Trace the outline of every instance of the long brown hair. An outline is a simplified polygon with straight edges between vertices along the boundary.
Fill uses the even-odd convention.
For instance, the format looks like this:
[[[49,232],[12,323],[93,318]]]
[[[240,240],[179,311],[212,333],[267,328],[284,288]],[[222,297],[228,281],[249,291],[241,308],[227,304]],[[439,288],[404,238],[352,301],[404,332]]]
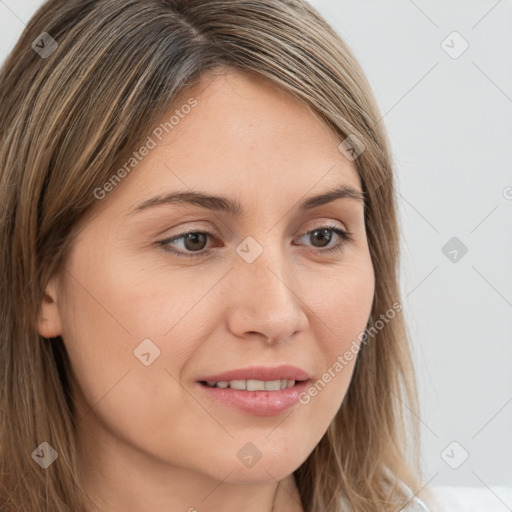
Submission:
[[[72,376],[62,338],[43,339],[36,328],[46,285],[51,276],[58,275],[76,233],[99,202],[94,193],[147,137],[161,117],[185,90],[210,73],[221,73],[228,68],[257,73],[299,99],[326,122],[341,142],[350,136],[364,144],[364,150],[355,160],[366,198],[365,220],[376,283],[369,328],[400,299],[398,280],[398,234],[391,154],[380,113],[362,69],[345,43],[314,8],[302,0],[48,0],[33,16],[0,72],[0,285],[0,507],[4,512],[85,511],[86,496],[81,487],[75,439],[76,420],[69,392]],[[347,394],[331,426],[305,462],[294,473],[305,512],[340,512],[342,495],[355,511],[396,511],[409,501],[403,483],[415,494],[421,487],[416,385],[403,315],[399,312],[362,344]],[[58,461],[43,471],[30,455],[43,442],[48,442],[58,454]]]

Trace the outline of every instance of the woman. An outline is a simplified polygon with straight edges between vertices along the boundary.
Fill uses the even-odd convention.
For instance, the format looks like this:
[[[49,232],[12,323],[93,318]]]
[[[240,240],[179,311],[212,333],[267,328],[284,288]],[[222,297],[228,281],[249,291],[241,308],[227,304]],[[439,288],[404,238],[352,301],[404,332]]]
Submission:
[[[1,150],[1,376],[0,507],[5,512],[59,511],[222,510],[310,512],[427,510],[428,497],[422,488],[418,446],[417,398],[397,279],[398,237],[391,157],[377,106],[360,66],[339,36],[311,6],[302,0],[50,0],[34,15],[0,73]]]

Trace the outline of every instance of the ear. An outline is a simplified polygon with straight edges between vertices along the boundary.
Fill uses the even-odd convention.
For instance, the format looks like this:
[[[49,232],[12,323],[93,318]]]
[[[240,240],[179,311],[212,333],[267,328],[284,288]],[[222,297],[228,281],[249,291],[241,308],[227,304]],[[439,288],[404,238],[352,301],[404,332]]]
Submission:
[[[40,335],[46,338],[50,338],[58,336],[62,334],[62,326],[58,302],[56,280],[51,280],[47,285],[41,306],[38,324],[38,330]]]

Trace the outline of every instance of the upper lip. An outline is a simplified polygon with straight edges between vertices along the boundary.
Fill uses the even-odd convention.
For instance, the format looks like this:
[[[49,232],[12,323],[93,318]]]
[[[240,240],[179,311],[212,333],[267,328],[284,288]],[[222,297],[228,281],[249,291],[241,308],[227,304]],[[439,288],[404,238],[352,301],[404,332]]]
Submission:
[[[215,382],[237,380],[259,380],[268,381],[284,379],[300,381],[309,379],[309,375],[303,370],[297,367],[289,365],[282,365],[280,366],[254,366],[228,371],[218,374],[202,377],[197,381]]]

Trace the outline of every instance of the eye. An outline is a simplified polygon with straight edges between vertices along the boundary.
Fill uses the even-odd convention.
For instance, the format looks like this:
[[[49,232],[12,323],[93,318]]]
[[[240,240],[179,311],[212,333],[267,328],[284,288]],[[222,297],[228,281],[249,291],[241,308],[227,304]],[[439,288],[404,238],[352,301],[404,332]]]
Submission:
[[[158,245],[162,246],[166,251],[185,257],[205,256],[210,251],[204,251],[203,249],[206,244],[208,237],[216,237],[213,233],[205,231],[191,231],[189,232],[180,234],[174,237],[158,242]],[[185,251],[172,248],[170,244],[178,241],[181,241],[184,246]],[[192,254],[187,253],[186,251],[192,251]]]
[[[352,241],[352,235],[346,230],[341,228],[337,225],[328,225],[326,226],[321,226],[305,233],[299,238],[308,237],[312,240],[316,239],[320,241],[320,244],[327,245],[332,241],[332,233],[335,233],[340,239],[339,241],[327,249],[320,250],[313,252],[324,253],[330,253],[336,251],[340,251],[344,249],[345,242]]]
[[[171,238],[159,241],[157,245],[161,246],[166,251],[182,257],[188,257],[205,256],[209,254],[210,250],[203,250],[209,237],[217,239],[216,234],[206,231],[190,231],[188,232],[179,234]],[[352,235],[346,230],[341,228],[337,225],[326,225],[320,226],[301,235],[299,240],[305,237],[310,237],[310,240],[318,239],[321,247],[327,246],[332,241],[333,237],[332,233],[339,237],[339,241],[327,249],[322,249],[312,252],[321,253],[328,253],[336,251],[340,251],[344,248],[345,242],[352,240]],[[179,241],[182,243],[182,250],[177,250],[170,245]]]

